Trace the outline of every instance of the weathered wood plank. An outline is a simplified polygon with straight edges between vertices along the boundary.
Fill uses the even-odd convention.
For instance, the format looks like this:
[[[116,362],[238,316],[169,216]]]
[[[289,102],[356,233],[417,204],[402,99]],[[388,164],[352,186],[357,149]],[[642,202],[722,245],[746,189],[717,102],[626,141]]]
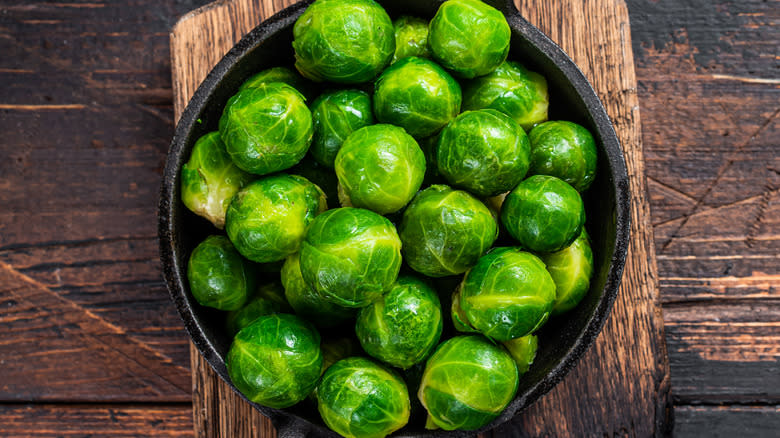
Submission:
[[[6,404],[0,406],[0,429],[5,438],[15,438],[108,437],[193,437],[191,410],[189,405],[156,406],[140,405],[65,405],[53,404],[24,405]]]
[[[775,300],[756,300],[739,303],[683,303],[664,306],[665,328],[668,333],[668,347],[671,364],[671,375],[675,401],[679,403],[765,403],[780,404],[780,307]]]
[[[675,409],[675,436],[681,438],[705,437],[710,438],[729,438],[738,437],[769,438],[776,437],[780,426],[780,407],[776,406],[680,406]]]

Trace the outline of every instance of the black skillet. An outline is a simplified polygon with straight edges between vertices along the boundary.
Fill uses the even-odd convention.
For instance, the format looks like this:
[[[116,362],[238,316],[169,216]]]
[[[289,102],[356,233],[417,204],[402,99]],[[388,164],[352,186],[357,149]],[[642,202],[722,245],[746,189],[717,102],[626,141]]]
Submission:
[[[586,226],[591,237],[595,261],[595,270],[589,293],[575,310],[549,321],[539,333],[539,353],[529,372],[522,376],[516,398],[499,417],[481,430],[487,430],[507,421],[551,389],[572,369],[600,332],[617,294],[628,246],[630,214],[630,204],[627,172],[619,142],[603,106],[585,77],[567,55],[545,35],[521,17],[511,0],[484,0],[504,13],[513,31],[509,57],[546,76],[550,92],[550,120],[568,120],[584,125],[593,133],[599,148],[598,176],[584,196],[588,220]],[[224,358],[231,341],[224,331],[224,316],[219,312],[198,305],[191,296],[186,279],[186,265],[191,250],[208,235],[217,232],[209,223],[188,211],[180,201],[179,190],[180,169],[189,156],[192,146],[200,136],[215,130],[224,105],[245,79],[262,69],[280,65],[292,65],[294,61],[291,45],[293,24],[312,0],[292,5],[260,24],[235,45],[210,73],[195,93],[178,122],[165,167],[159,205],[159,237],[164,276],[173,300],[195,345],[213,368],[234,390],[227,373]],[[336,436],[324,426],[314,405],[307,401],[291,408],[279,410],[253,404],[255,408],[270,418],[278,430],[280,438],[307,436]],[[403,14],[431,18],[442,1],[398,0],[380,2],[393,17]],[[407,437],[458,437],[473,436],[474,432],[427,431],[423,427],[424,419],[417,417],[395,435]]]

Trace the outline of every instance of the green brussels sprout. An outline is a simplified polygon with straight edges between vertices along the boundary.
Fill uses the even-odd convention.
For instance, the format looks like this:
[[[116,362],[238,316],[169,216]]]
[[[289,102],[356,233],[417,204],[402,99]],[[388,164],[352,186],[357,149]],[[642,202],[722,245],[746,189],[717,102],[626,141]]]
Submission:
[[[305,79],[297,72],[284,67],[274,67],[262,71],[254,75],[247,80],[240,86],[239,90],[243,90],[249,88],[254,88],[264,83],[268,83],[281,82],[289,85],[308,98],[313,94],[313,84]]]
[[[446,430],[476,430],[498,417],[515,396],[519,383],[517,367],[513,359],[502,347],[494,345],[480,335],[455,336],[441,344],[427,362],[418,393],[418,397],[428,412],[429,418],[428,428],[440,427]]]
[[[518,368],[519,375],[522,375],[528,371],[536,356],[538,348],[538,339],[536,335],[529,335],[523,337],[517,338],[502,342],[504,346],[513,358]]]
[[[369,209],[381,214],[391,213],[399,210],[409,203],[421,186],[426,167],[424,154],[415,140],[400,127],[384,124],[377,124],[359,129],[351,134],[344,142],[336,157],[335,168],[339,183],[349,201],[349,205]]]
[[[480,332],[471,326],[460,304],[461,297],[460,286],[452,293],[451,317],[455,330],[464,333],[478,333]]]
[[[424,58],[430,58],[428,46],[428,22],[420,18],[408,16],[401,16],[393,22],[395,39],[395,50],[392,62],[394,63],[399,60],[406,57],[413,56]]]
[[[353,208],[340,208],[327,211],[319,216],[311,223],[301,248],[300,267],[304,280],[326,299],[341,306],[354,308],[367,306],[390,288],[397,279],[401,263],[401,242],[393,225],[389,220],[368,210]]]
[[[191,293],[199,304],[221,310],[237,310],[244,304],[256,285],[256,276],[248,261],[244,260],[228,239],[223,236],[214,235],[208,237],[195,248],[189,258],[187,273]]]
[[[345,437],[364,438],[382,438],[403,427],[408,421],[410,413],[410,401],[406,385],[397,375],[365,358],[351,357],[336,362],[326,370],[315,392],[321,417],[329,428]]]
[[[353,336],[341,336],[343,337],[327,338],[322,340],[321,348],[323,357],[323,366],[322,371],[323,373],[332,365],[340,360],[356,355],[356,353],[360,352],[360,347],[358,342]]]
[[[320,345],[320,335],[308,323],[294,315],[284,314],[272,314],[259,317],[236,335],[226,357],[227,370],[233,384],[251,401],[273,408],[279,409],[291,406],[302,400],[315,389],[320,375],[323,360]]]
[[[243,306],[239,310],[232,311],[227,314],[226,323],[229,335],[232,337],[242,329],[250,324],[256,319],[261,316],[275,313],[288,312],[292,310],[284,298],[284,291],[281,285],[277,281],[259,286],[253,297]]]
[[[315,100],[311,107],[313,118],[314,135],[311,150],[311,155],[318,163],[329,168],[333,168],[336,155],[345,139],[357,129],[373,124],[374,120],[372,110],[371,98],[366,92],[358,90],[340,90],[325,93]]]
[[[439,172],[453,185],[463,188],[481,197],[494,196],[514,188],[525,176],[529,165],[530,143],[523,129],[513,120],[504,114],[492,109],[463,112],[441,131],[436,153]]]
[[[315,216],[327,208],[325,196],[318,187],[304,178],[296,175],[280,174],[260,179],[249,184],[235,196],[228,209],[226,217],[226,231],[231,241],[243,256],[255,262],[267,263],[281,260],[298,251],[306,228]]]
[[[357,336],[364,350],[370,355],[388,364],[405,370],[425,359],[438,344],[443,328],[441,305],[437,294],[431,287],[419,279],[409,276],[401,276],[388,292],[368,306],[361,309],[358,315],[355,328]]]
[[[463,110],[473,110],[489,108],[497,110],[511,117],[527,131],[537,124],[547,120],[548,114],[549,98],[546,79],[541,75],[527,69],[518,63],[511,61],[505,61],[493,72],[468,82],[463,88]]]
[[[460,112],[461,98],[460,84],[443,69],[432,61],[416,57],[407,57],[393,64],[382,73],[375,83],[374,106],[374,114],[379,121],[402,127],[411,135],[418,138],[429,136],[437,132]]]
[[[185,206],[196,214],[205,218],[220,229],[224,228],[226,210],[234,195],[255,177],[243,171],[234,164],[227,152],[218,132],[211,132],[198,139],[192,150],[189,161],[182,166],[181,177],[181,199]]]
[[[337,190],[338,186],[338,181],[336,176],[332,169],[329,169],[310,159],[304,159],[285,173],[302,176],[318,186],[324,193],[326,197],[328,208],[335,208],[339,206]]]
[[[299,17],[293,28],[294,40],[292,44],[295,51],[296,62],[295,66],[304,77],[319,82],[323,80],[350,84],[371,81],[391,61],[395,48],[394,33],[392,21],[383,8],[373,0],[317,0]]]
[[[427,276],[438,277],[460,274],[468,270],[492,246],[498,235],[498,226],[496,220],[486,206],[467,192],[452,189],[443,185],[433,185],[419,193],[405,211],[398,231],[402,242],[402,251],[404,259],[411,268]]]
[[[583,298],[590,288],[590,281],[594,268],[593,255],[587,233],[584,228],[579,236],[571,245],[557,252],[540,255],[556,285],[556,298],[551,315],[558,315],[574,308]]]
[[[496,9],[478,0],[448,0],[442,4],[430,23],[428,41],[430,50],[434,59],[457,76],[468,79],[488,74],[497,68],[507,58],[510,42],[511,30],[503,14]]]
[[[260,84],[254,87],[242,90],[228,100],[219,122],[219,131],[228,153],[238,167],[253,174],[263,175],[286,169],[294,165],[302,159],[310,147],[313,133],[311,113],[305,103],[303,95],[287,84],[277,82]]]
[[[328,328],[336,326],[355,316],[356,310],[339,306],[323,298],[313,289],[306,284],[301,273],[298,253],[288,256],[281,271],[281,280],[284,287],[285,296],[290,305],[294,309],[296,314],[322,328]]]
[[[504,247],[495,249],[479,259],[477,263],[464,277],[461,287],[460,305],[470,324],[486,336],[497,341],[505,341],[530,334],[543,325],[549,317],[556,297],[555,285],[543,262],[535,255],[522,251],[518,248]]]
[[[597,163],[597,151],[594,139],[590,132],[580,125],[566,121],[550,121],[536,126],[529,134],[531,149],[529,174],[551,175],[561,179],[573,186],[579,192],[585,191],[591,184],[595,178]]]
[[[501,221],[509,233],[514,238],[524,247],[536,252],[556,252],[568,246],[579,236],[585,221],[584,204],[579,194],[572,186],[554,176],[535,175],[521,182],[506,198],[501,208]]]

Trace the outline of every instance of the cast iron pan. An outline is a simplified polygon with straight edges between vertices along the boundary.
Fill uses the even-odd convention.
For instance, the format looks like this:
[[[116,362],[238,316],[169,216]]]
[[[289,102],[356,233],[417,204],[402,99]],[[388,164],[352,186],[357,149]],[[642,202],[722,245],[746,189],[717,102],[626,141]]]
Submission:
[[[507,421],[551,389],[571,370],[599,333],[617,294],[628,246],[630,211],[627,171],[619,142],[603,106],[583,74],[560,48],[520,16],[511,0],[486,0],[504,13],[513,32],[509,57],[546,76],[550,92],[550,120],[568,120],[584,125],[593,133],[599,148],[599,162],[597,178],[584,197],[588,220],[586,226],[593,242],[595,270],[589,293],[578,307],[565,315],[551,319],[539,333],[539,353],[530,371],[521,378],[517,397],[497,419],[481,430],[487,430]],[[208,235],[218,232],[209,223],[188,211],[179,200],[180,170],[189,157],[192,146],[200,136],[216,129],[224,105],[245,79],[264,68],[293,64],[292,25],[313,0],[307,0],[288,7],[259,25],[234,46],[202,83],[185,109],[179,122],[169,151],[162,184],[159,208],[159,237],[164,276],[173,300],[195,345],[217,373],[238,393],[229,380],[224,359],[232,340],[225,335],[223,313],[198,305],[191,296],[186,278],[186,264],[192,249]],[[257,409],[272,420],[281,438],[297,436],[336,436],[324,426],[313,403],[305,401],[291,408],[278,410],[254,404]],[[398,0],[380,1],[392,17],[404,14],[432,18],[442,1]],[[409,437],[471,437],[475,432],[426,431],[423,426],[424,418],[417,417],[395,435]],[[410,394],[414,404],[417,395]]]

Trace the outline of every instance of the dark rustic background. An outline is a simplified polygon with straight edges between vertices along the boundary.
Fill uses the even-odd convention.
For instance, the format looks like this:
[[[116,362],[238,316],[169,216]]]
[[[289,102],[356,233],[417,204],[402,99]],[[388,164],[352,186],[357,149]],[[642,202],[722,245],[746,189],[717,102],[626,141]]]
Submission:
[[[168,31],[181,15],[204,4],[205,0],[56,1],[0,0],[0,436],[140,435],[192,436],[188,341],[161,279],[156,240],[156,201],[165,154],[173,131]],[[780,86],[780,3],[776,0],[628,0],[637,68],[645,153],[674,396],[677,436],[773,436],[780,428]]]

